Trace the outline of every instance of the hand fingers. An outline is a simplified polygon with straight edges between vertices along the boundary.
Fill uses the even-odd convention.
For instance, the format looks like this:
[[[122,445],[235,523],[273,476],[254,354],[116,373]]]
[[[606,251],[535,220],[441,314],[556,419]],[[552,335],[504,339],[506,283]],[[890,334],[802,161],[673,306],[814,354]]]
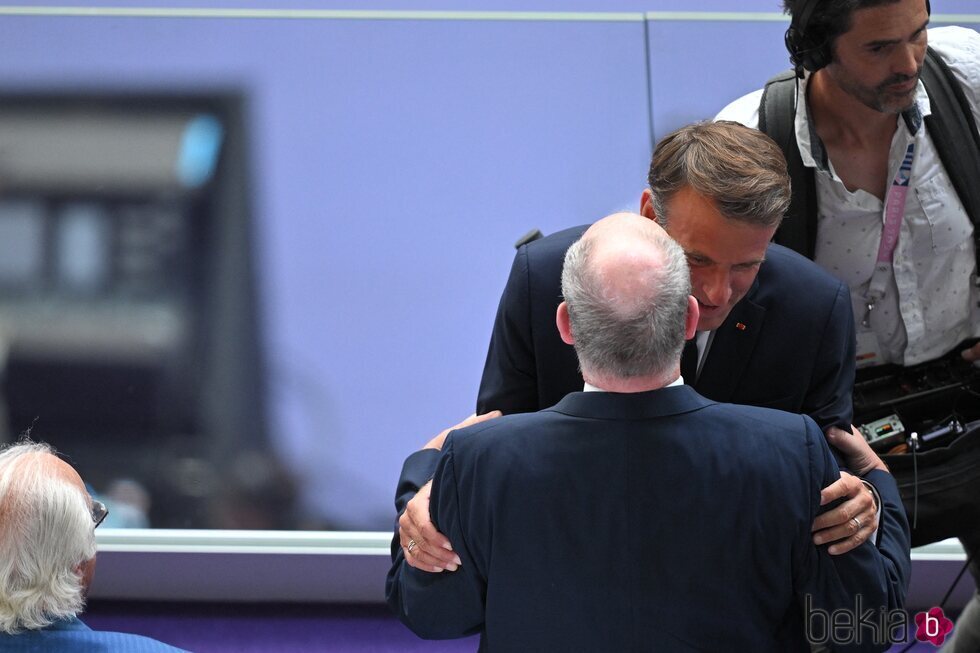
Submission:
[[[499,410],[495,410],[481,415],[471,415],[450,430],[454,430],[493,419],[501,416],[502,412]]]
[[[828,552],[832,555],[839,555],[847,552],[859,546],[869,539],[877,528],[877,519],[875,511],[868,511],[851,520],[851,523],[855,525],[855,529],[853,534],[841,540],[835,542],[828,547]],[[860,528],[856,528],[857,524],[860,524]]]
[[[966,361],[973,362],[980,360],[980,342],[978,344],[961,352],[961,355]]]
[[[451,571],[458,569],[458,565],[455,561],[445,562],[430,555],[418,545],[413,547],[405,546],[402,547],[406,561],[411,566],[421,570],[435,573],[439,573],[446,570]]]
[[[453,551],[449,540],[434,527],[429,516],[429,494],[432,482],[424,486],[409,502],[404,512],[399,519],[399,542],[406,555],[406,560],[411,566],[430,571],[455,570],[460,563],[459,557]],[[410,546],[413,541],[415,546]]]
[[[856,489],[851,480],[857,481],[857,486],[864,486],[856,479],[845,472],[841,472],[841,478],[825,488],[821,489],[821,500],[820,505],[822,506],[842,498],[845,498],[856,493]]]
[[[858,482],[859,486],[854,494],[839,506],[817,517],[813,525],[814,543],[819,545],[831,542],[835,543],[827,550],[835,555],[851,550],[867,540],[877,527],[876,518],[876,511],[873,500],[868,492],[863,491],[863,485]]]
[[[460,563],[458,555],[450,549],[444,548],[449,545],[449,541],[429,524],[428,528],[419,528],[415,525],[403,514],[399,521],[399,542],[405,554],[406,560],[411,566],[425,570],[438,572],[447,569],[454,572]]]
[[[423,448],[441,449],[448,434],[453,431],[475,424],[499,417],[502,415],[501,411],[495,410],[478,416],[474,414],[457,424],[444,430],[427,443]]]
[[[846,500],[838,506],[818,516],[814,522],[814,531],[842,523],[869,510],[874,510],[874,501],[870,493],[865,488],[863,483],[857,478],[842,472],[842,478],[821,491],[821,506],[842,497]]]
[[[869,467],[869,460],[866,455],[871,450],[865,451],[866,444],[863,437],[855,438],[853,433],[844,431],[836,427],[829,427],[826,432],[826,438],[829,444],[840,452],[844,456],[845,465],[858,474],[865,473]]]

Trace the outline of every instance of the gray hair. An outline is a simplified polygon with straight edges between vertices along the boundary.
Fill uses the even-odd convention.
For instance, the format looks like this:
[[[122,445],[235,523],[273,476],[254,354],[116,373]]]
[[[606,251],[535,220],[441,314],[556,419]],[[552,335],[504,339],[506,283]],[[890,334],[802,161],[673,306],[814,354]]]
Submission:
[[[68,480],[51,473],[44,457],[54,454],[51,447],[43,443],[22,442],[0,451],[0,632],[14,634],[23,630],[40,630],[55,621],[70,618],[81,612],[84,606],[84,590],[78,566],[94,557],[96,552],[94,529],[88,497]]]
[[[790,180],[784,155],[773,140],[761,132],[730,121],[693,123],[670,133],[656,145],[647,179],[652,193],[651,199],[658,223],[666,228],[668,219],[666,205],[676,192],[688,186],[700,195],[714,201],[719,212],[727,218],[757,226],[774,227],[779,225],[790,205]]]
[[[596,239],[588,234],[572,245],[566,253],[562,275],[562,292],[568,309],[570,324],[582,372],[623,379],[640,378],[667,372],[678,361],[684,341],[687,310],[691,286],[688,265],[682,248],[659,229],[635,229],[635,240],[640,246],[652,245],[663,253],[663,265],[650,267],[640,280],[643,291],[629,297],[616,296],[608,287],[601,273],[592,262]]]

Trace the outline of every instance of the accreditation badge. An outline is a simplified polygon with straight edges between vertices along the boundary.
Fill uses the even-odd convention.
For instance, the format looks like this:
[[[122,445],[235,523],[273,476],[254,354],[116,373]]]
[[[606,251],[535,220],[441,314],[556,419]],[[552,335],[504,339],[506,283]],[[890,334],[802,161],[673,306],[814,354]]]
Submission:
[[[857,369],[879,365],[883,363],[877,338],[872,330],[864,328],[858,330],[856,341],[856,365]]]

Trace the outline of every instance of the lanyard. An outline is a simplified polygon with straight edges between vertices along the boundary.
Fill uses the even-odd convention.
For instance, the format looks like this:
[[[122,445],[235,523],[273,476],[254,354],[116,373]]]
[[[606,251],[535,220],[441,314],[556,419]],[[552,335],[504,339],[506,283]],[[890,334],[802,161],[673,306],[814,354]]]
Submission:
[[[866,294],[868,314],[862,324],[867,327],[869,322],[870,313],[874,308],[877,301],[884,297],[887,284],[892,275],[894,251],[897,245],[906,203],[915,151],[915,141],[908,144],[905,156],[892,183],[886,200],[884,221],[875,268]]]

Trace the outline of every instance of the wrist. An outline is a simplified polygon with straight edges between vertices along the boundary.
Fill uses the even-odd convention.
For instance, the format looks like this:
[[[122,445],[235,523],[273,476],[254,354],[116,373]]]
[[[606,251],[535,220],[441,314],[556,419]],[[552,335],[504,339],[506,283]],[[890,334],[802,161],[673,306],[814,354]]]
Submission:
[[[874,506],[876,513],[880,508],[880,502],[877,491],[873,484],[866,480],[862,478],[861,481],[864,486],[871,496]]]

